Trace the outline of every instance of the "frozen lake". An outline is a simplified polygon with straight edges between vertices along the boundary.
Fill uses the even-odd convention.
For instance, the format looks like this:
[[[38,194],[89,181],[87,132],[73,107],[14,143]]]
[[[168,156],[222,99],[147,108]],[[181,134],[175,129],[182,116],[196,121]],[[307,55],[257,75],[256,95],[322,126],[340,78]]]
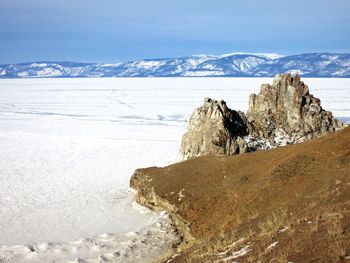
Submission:
[[[0,79],[0,90],[0,245],[11,245],[38,242],[65,242],[106,233],[124,234],[141,228],[152,222],[153,216],[147,213],[143,214],[133,207],[133,195],[127,192],[130,177],[136,168],[157,165],[166,165],[176,160],[182,134],[185,132],[188,119],[194,108],[202,105],[204,96],[227,100],[228,107],[247,111],[249,93],[258,92],[262,83],[271,83],[271,78],[116,78],[109,79]],[[334,115],[349,123],[350,117],[350,79],[302,79],[309,87],[311,93],[320,98],[325,109],[333,111]]]

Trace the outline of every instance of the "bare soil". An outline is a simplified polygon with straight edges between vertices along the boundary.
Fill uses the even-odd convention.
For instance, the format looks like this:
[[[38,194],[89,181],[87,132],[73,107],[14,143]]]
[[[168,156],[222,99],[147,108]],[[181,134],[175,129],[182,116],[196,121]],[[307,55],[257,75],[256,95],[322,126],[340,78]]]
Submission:
[[[338,132],[304,143],[282,147],[276,149],[232,156],[208,156],[194,158],[162,168],[155,167],[138,170],[138,173],[147,178],[147,189],[142,189],[143,185],[137,183],[135,178],[131,178],[131,186],[138,190],[138,201],[154,209],[158,206],[157,201],[147,202],[147,190],[151,188],[155,196],[169,205],[159,205],[158,209],[166,209],[186,222],[190,233],[194,240],[182,249],[168,262],[350,262],[350,127]]]

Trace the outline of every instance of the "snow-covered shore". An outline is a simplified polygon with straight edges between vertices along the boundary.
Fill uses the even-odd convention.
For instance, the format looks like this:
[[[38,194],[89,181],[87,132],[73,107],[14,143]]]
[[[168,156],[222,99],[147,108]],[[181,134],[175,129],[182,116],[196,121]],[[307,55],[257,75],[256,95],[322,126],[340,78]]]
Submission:
[[[172,235],[165,234],[170,231],[167,221],[150,212],[141,212],[133,206],[133,195],[128,190],[130,176],[136,168],[157,165],[166,165],[176,160],[181,137],[186,128],[186,121],[193,109],[202,104],[203,97],[223,98],[232,109],[247,110],[248,94],[258,91],[261,83],[270,83],[272,79],[252,78],[187,79],[153,78],[147,79],[34,79],[0,80],[0,223],[0,261],[8,262],[46,262],[54,260],[62,261],[82,259],[98,259],[99,255],[111,256],[114,252],[116,262],[127,254],[131,262],[138,257],[146,258],[151,246],[157,246],[164,250],[172,241]],[[346,121],[350,121],[350,79],[307,79],[311,92],[321,98],[323,107],[333,111],[334,115]],[[147,231],[153,232],[150,238]]]
[[[172,245],[180,242],[175,234],[167,215],[154,215],[149,224],[138,231],[119,235],[110,233],[106,233],[96,236],[88,238],[80,238],[77,240],[69,242],[60,242],[58,243],[46,242],[22,245],[4,246],[0,246],[0,262],[4,263],[9,262],[23,263],[32,262],[40,263],[55,262],[80,262],[78,263],[118,262],[122,263],[127,262],[153,262],[156,258],[160,259],[172,252]],[[150,211],[145,212],[150,214]]]

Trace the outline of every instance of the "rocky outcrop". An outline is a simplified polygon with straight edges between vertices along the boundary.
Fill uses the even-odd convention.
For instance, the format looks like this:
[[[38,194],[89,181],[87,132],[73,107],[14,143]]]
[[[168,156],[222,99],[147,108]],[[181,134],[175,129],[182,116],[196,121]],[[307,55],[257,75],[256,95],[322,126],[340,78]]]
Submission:
[[[233,157],[221,156],[202,156],[160,168],[154,167],[137,170],[131,179],[130,186],[137,191],[136,201],[140,204],[145,205],[156,211],[167,211],[175,220],[176,231],[183,241],[172,256],[163,261],[169,263],[204,262],[345,262],[350,258],[350,209],[349,205],[350,195],[350,127],[307,143],[286,146],[267,151],[260,151],[253,154],[244,154]]]
[[[195,110],[190,119],[187,132],[183,136],[179,155],[184,159],[196,156],[207,155],[232,155],[252,151],[268,149],[283,145],[303,142],[346,127],[333,116],[331,112],[323,110],[320,100],[309,93],[308,86],[303,83],[298,75],[293,76],[288,73],[276,75],[272,85],[268,84],[263,84],[258,95],[250,94],[247,116],[242,112],[229,109],[223,100],[218,101],[206,97],[203,105]]]
[[[321,106],[321,101],[309,93],[308,86],[301,81],[298,75],[293,76],[289,73],[285,74],[276,75],[272,85],[268,84],[263,84],[258,95],[252,94],[249,99],[249,108],[247,114],[248,121],[250,125],[250,132],[253,136],[267,139],[273,144],[277,145],[283,143],[297,143],[306,141],[340,129],[345,126],[333,116],[331,112],[324,110]]]
[[[350,258],[350,211],[348,203],[350,199],[349,183],[350,159],[350,126],[342,131],[318,139],[308,143],[277,148],[270,151],[241,155],[234,158],[225,156],[202,156],[161,168],[154,167],[136,170],[130,181],[130,186],[137,191],[136,201],[156,211],[165,211],[169,213],[174,223],[175,230],[181,241],[176,248],[176,254],[163,261],[173,263],[196,262],[249,262],[303,262],[307,261],[328,262],[339,262]],[[185,159],[200,155],[230,155],[248,151],[271,148],[284,143],[297,143],[312,139],[343,128],[343,124],[337,120],[320,106],[320,100],[310,94],[307,86],[297,76],[277,75],[272,85],[265,84],[258,95],[251,95],[247,117],[241,112],[230,110],[224,101],[218,101],[206,98],[203,106],[195,110],[190,119],[187,132],[183,137],[180,153]]]
[[[187,159],[191,157],[206,155],[231,155],[245,152],[248,150],[247,145],[243,138],[248,132],[247,120],[243,112],[235,111],[228,108],[225,101],[221,100],[217,101],[209,98],[205,98],[204,105],[196,109],[189,119],[188,130],[183,136],[180,150],[180,154],[183,159]]]

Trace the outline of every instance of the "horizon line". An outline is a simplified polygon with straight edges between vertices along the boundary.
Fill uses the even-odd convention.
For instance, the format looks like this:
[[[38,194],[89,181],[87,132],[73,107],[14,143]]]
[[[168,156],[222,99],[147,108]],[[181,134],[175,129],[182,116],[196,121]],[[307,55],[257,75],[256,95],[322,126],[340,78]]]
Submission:
[[[155,60],[176,59],[192,57],[199,57],[203,56],[217,58],[222,58],[231,56],[236,55],[249,55],[261,57],[267,57],[271,59],[271,60],[275,60],[280,58],[300,55],[323,54],[332,54],[339,55],[350,54],[350,52],[331,52],[327,51],[323,52],[312,52],[298,53],[287,55],[271,52],[248,52],[238,51],[236,52],[228,53],[216,55],[214,54],[197,54],[187,55],[175,57],[164,57],[144,58],[129,60],[112,62],[108,63],[104,62],[86,62],[75,60],[77,61],[71,60],[36,60],[28,61],[13,63],[1,63],[0,66],[9,65],[21,64],[36,63],[70,63],[93,64],[120,64],[133,62],[145,60]]]

